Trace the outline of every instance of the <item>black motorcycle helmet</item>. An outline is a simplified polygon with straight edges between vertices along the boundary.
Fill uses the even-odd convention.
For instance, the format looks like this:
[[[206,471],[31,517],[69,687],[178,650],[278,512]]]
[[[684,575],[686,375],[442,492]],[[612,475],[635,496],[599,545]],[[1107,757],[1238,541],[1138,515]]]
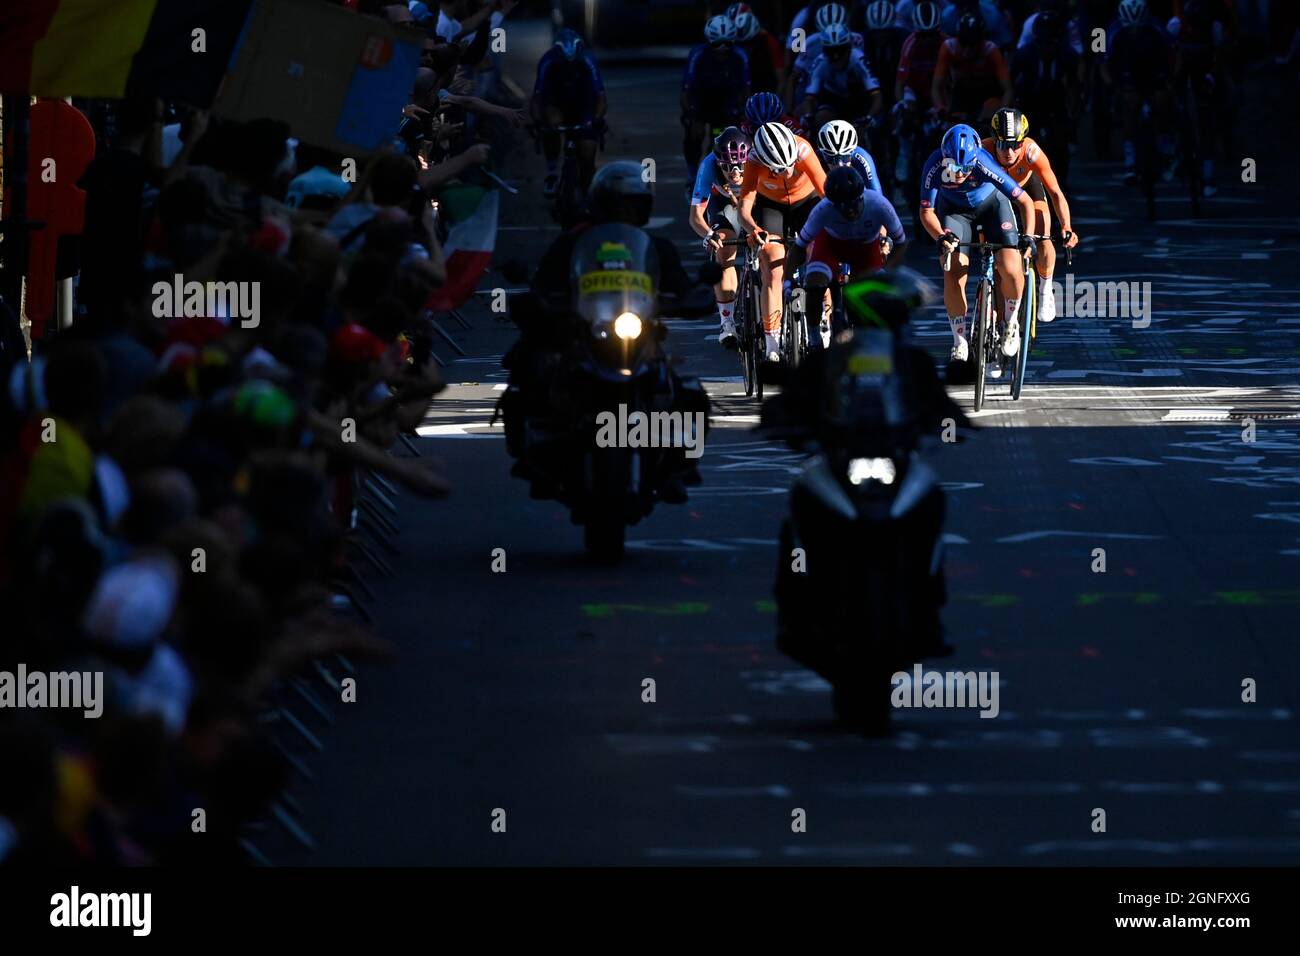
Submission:
[[[861,214],[864,201],[863,197],[865,183],[859,171],[853,165],[837,166],[828,174],[825,184],[825,196],[846,219],[855,220]]]
[[[621,222],[638,227],[645,226],[649,221],[653,203],[653,187],[645,176],[641,165],[632,161],[620,161],[607,164],[599,169],[591,181],[588,196],[588,205],[596,222]]]
[[[982,18],[979,14],[971,12],[962,15],[958,23],[957,32],[957,37],[960,44],[968,48],[981,46],[985,38],[985,26]]]

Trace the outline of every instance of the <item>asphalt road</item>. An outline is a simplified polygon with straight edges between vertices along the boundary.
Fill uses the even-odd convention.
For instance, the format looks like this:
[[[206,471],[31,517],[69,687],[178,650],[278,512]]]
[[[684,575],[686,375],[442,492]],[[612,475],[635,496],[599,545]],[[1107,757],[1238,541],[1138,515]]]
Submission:
[[[500,428],[487,425],[505,376],[499,365],[513,328],[477,302],[446,392],[432,404],[418,444],[457,485],[446,503],[403,502],[402,554],[394,577],[375,581],[382,631],[401,647],[395,665],[365,668],[311,781],[297,795],[320,850],[295,861],[332,864],[1293,864],[1300,860],[1300,652],[1300,282],[1291,265],[1300,236],[1294,206],[1261,157],[1260,183],[1227,185],[1205,221],[1193,222],[1176,186],[1161,191],[1161,224],[1148,226],[1114,165],[1095,162],[1085,147],[1075,161],[1076,280],[1150,281],[1150,321],[1069,317],[1043,330],[1021,402],[994,387],[974,440],[929,450],[949,492],[947,628],[957,655],[930,667],[998,672],[1000,715],[982,720],[974,709],[899,711],[893,737],[873,742],[837,730],[826,685],[775,651],[772,594],[777,531],[798,457],[750,432],[759,409],[739,392],[737,360],[714,344],[715,321],[671,321],[670,347],[714,398],[714,425],[702,463],[703,483],[686,506],[662,507],[629,533],[627,561],[618,569],[592,569],[581,560],[581,534],[557,503],[530,500],[525,483],[511,479]],[[677,240],[692,267],[701,258],[687,231],[675,101],[676,65],[606,66],[613,130],[606,159],[656,157],[659,173],[656,228]],[[521,195],[505,203],[497,255],[532,262],[555,234],[540,205],[540,158],[514,157]],[[948,326],[938,310],[917,320],[921,343],[946,357]],[[910,262],[937,274],[929,248],[916,244]],[[657,681],[657,702],[640,700],[645,677]],[[794,809],[806,810],[807,832],[791,832]],[[494,548],[506,550],[506,573],[491,571]],[[1257,682],[1257,703],[1242,703],[1245,679]],[[495,809],[506,811],[506,833],[492,832]],[[1106,572],[1093,572],[1095,548],[1105,548]],[[1106,832],[1092,831],[1096,808],[1106,810]]]

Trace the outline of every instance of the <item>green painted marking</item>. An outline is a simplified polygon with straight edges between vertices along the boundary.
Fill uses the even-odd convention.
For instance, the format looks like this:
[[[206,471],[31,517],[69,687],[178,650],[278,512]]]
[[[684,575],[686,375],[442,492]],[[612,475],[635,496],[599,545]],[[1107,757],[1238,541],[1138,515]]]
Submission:
[[[702,602],[678,602],[673,604],[656,606],[648,605],[603,603],[599,604],[582,604],[579,609],[587,616],[594,618],[612,617],[619,612],[668,616],[681,616],[706,614],[710,612],[712,605]]]
[[[764,614],[776,614],[777,606],[775,600],[759,600],[754,603],[754,610],[759,613]]]

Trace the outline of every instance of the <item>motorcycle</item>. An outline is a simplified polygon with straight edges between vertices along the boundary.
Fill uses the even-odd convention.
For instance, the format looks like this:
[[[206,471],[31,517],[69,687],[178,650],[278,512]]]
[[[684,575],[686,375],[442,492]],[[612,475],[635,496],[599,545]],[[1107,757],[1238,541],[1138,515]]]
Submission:
[[[834,711],[843,724],[872,735],[888,731],[892,675],[921,659],[950,652],[943,641],[940,611],[946,600],[942,532],[947,502],[935,472],[917,453],[920,433],[948,417],[969,424],[947,397],[927,356],[922,366],[888,329],[859,329],[827,351],[813,395],[791,425],[791,407],[764,408],[764,430],[784,437],[795,450],[814,450],[794,484],[781,530],[775,591],[778,623],[777,648],[832,684]]]
[[[570,271],[577,311],[577,334],[549,380],[544,412],[525,398],[522,384],[511,381],[502,397],[508,448],[523,466],[515,473],[532,481],[534,497],[553,497],[569,508],[573,522],[583,527],[586,552],[599,563],[617,563],[624,554],[626,528],[647,516],[658,502],[684,503],[684,485],[699,484],[694,461],[702,451],[709,411],[709,399],[699,383],[675,375],[661,344],[668,329],[658,320],[658,261],[652,240],[642,229],[619,223],[607,223],[587,229],[573,250]]]

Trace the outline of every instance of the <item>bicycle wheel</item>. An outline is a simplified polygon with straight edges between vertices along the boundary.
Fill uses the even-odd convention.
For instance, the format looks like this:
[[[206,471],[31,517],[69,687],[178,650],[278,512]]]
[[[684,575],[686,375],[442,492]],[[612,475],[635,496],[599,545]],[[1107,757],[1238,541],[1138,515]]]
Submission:
[[[750,397],[754,394],[757,376],[757,368],[753,361],[751,317],[751,308],[750,285],[748,279],[748,270],[741,264],[741,275],[737,290],[733,318],[737,332],[737,343],[741,366],[745,397]]]
[[[1033,325],[1036,321],[1037,306],[1036,273],[1031,264],[1026,277],[1026,290],[1022,301],[1020,323],[1021,330],[1020,345],[1011,385],[1011,396],[1013,400],[1019,400],[1027,368],[1027,361],[1031,346]]]
[[[976,412],[980,411],[984,403],[986,368],[988,360],[988,351],[991,346],[992,308],[991,285],[985,280],[981,279],[978,288],[971,339],[969,347],[976,364],[975,373],[973,408]]]

